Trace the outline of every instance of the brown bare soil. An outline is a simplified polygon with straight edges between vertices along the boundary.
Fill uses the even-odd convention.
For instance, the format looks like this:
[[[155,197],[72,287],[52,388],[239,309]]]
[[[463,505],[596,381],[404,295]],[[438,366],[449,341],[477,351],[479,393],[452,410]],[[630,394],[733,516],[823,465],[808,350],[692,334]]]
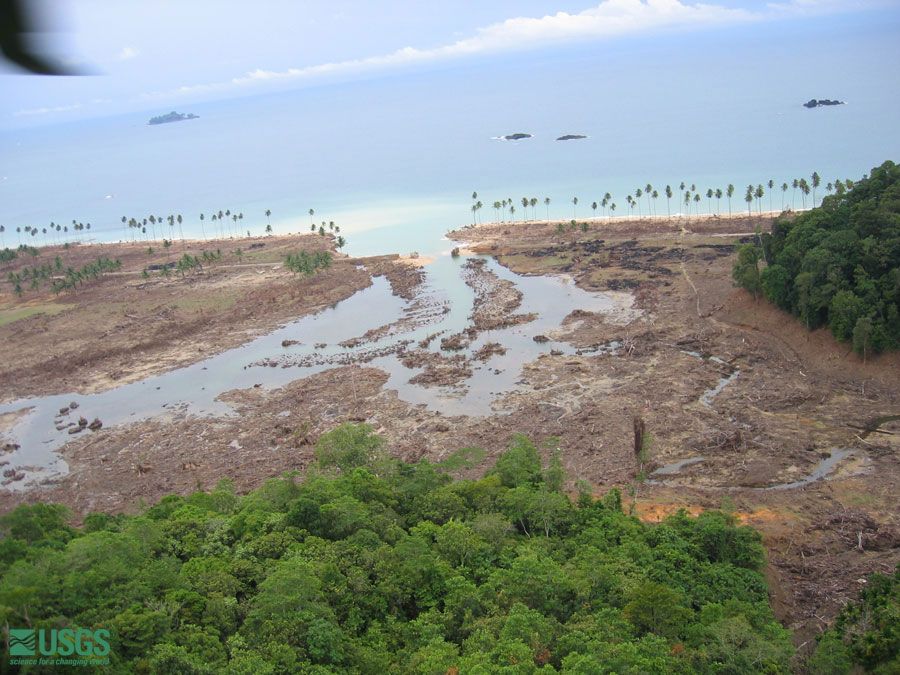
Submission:
[[[288,252],[334,250],[334,238],[309,234],[174,244],[169,254],[156,244],[151,255],[146,243],[42,248],[40,257],[14,260],[3,272],[20,270],[26,265],[40,265],[60,257],[64,267],[78,268],[102,255],[122,262],[122,270],[85,284],[79,289],[56,296],[47,289],[26,292],[22,298],[16,298],[9,283],[0,284],[0,400],[68,391],[84,393],[97,392],[189,364],[243,343],[254,335],[270,331],[278,325],[330,306],[371,284],[371,274],[386,274],[396,295],[409,298],[421,277],[418,269],[392,263],[395,255],[354,261],[337,253],[333,266],[307,278],[281,267]],[[145,268],[176,260],[186,252],[194,255],[219,249],[223,261],[206,265],[201,273],[163,278],[154,270],[147,279],[141,274]]]
[[[481,416],[449,416],[407,403],[383,387],[388,375],[375,368],[347,364],[270,391],[261,386],[224,394],[236,412],[223,418],[198,418],[179,413],[74,439],[62,450],[71,472],[51,485],[21,493],[0,491],[0,511],[22,501],[51,500],[68,504],[79,517],[91,511],[132,511],[170,492],[186,493],[229,477],[244,491],[285,470],[302,470],[311,461],[317,436],[344,421],[365,421],[385,436],[399,457],[440,459],[459,448],[477,446],[487,450],[486,461],[464,473],[477,476],[491,466],[514,432],[559,446],[570,479],[588,481],[598,494],[619,486],[637,516],[655,521],[678,509],[726,508],[761,531],[767,549],[774,602],[779,615],[804,644],[854,595],[869,571],[890,571],[900,560],[896,498],[900,425],[893,421],[874,430],[870,420],[900,413],[900,354],[882,355],[865,363],[823,331],[809,333],[791,317],[731,286],[733,245],[772,224],[769,218],[597,222],[559,234],[556,223],[494,224],[460,230],[453,237],[473,249],[491,253],[513,271],[528,274],[567,274],[583,289],[610,292],[622,310],[610,315],[574,311],[548,339],[569,342],[579,350],[575,355],[547,354],[523,366],[520,389],[503,397]],[[171,293],[169,304],[195,297],[214,298],[215,279],[239,295],[208,332],[198,315],[195,330],[161,346],[143,346],[162,299],[136,309],[116,304],[98,290],[57,301],[70,304],[63,313],[22,319],[2,327],[4,395],[88,387],[126,362],[154,364],[165,354],[182,349],[188,362],[200,346],[206,355],[246,336],[364,286],[381,264],[395,291],[412,302],[421,301],[416,266],[388,273],[398,266],[386,258],[361,273],[349,260],[310,280],[297,280],[270,261],[257,268],[212,271],[209,280],[159,283],[159,293]],[[410,346],[400,357],[423,369],[421,379],[439,384],[459,382],[472,364],[448,351],[424,353]],[[679,460],[704,458],[673,473],[642,480],[633,448],[633,417],[642,417],[651,439],[644,467],[647,472]],[[851,451],[825,479],[787,490],[770,488],[803,479],[837,448]],[[480,296],[504,309],[487,317],[515,311],[501,285],[488,282]],[[85,332],[92,324],[123,336],[97,343]],[[141,288],[123,291],[138,305]],[[175,317],[190,318],[189,310],[178,304]],[[272,275],[269,283],[252,284],[254,276]],[[141,321],[123,317],[135,310]],[[159,343],[169,334],[152,332]]]

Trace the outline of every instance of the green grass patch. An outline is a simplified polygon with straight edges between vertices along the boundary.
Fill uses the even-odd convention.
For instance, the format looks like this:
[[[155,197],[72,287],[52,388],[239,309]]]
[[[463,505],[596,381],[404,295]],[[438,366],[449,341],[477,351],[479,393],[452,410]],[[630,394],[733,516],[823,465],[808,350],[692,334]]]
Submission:
[[[4,326],[29,317],[40,314],[54,315],[65,310],[68,306],[59,304],[45,304],[0,310],[0,326]]]

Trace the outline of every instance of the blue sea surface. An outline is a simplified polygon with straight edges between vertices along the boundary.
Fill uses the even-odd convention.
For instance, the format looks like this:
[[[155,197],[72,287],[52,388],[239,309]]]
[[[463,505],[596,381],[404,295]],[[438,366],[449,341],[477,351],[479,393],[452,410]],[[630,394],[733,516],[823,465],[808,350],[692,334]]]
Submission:
[[[896,44],[880,35],[863,55],[824,50],[816,68],[806,69],[812,55],[794,53],[781,41],[762,46],[769,58],[756,66],[724,34],[673,55],[650,45],[608,47],[602,52],[585,48],[535,57],[496,59],[488,68],[475,64],[238,99],[176,107],[200,119],[149,127],[146,120],[164,109],[41,127],[0,131],[0,224],[6,225],[5,245],[16,244],[15,227],[91,222],[90,238],[112,240],[131,236],[120,217],[184,215],[185,235],[201,237],[199,215],[204,212],[206,236],[215,234],[209,213],[227,209],[244,214],[240,232],[262,233],[269,208],[276,233],[308,230],[310,222],[333,221],[342,227],[351,254],[440,250],[444,232],[470,221],[473,190],[484,204],[480,219],[494,219],[493,201],[511,198],[521,219],[521,196],[538,197],[537,218],[547,217],[544,198],[551,197],[550,218],[594,216],[589,204],[610,191],[620,216],[628,214],[625,196],[650,183],[662,194],[667,183],[676,191],[670,210],[680,211],[678,183],[695,184],[700,191],[736,185],[732,210],[746,209],[742,197],[748,184],[789,182],[817,171],[822,177],[821,198],[829,181],[860,176],[887,159],[900,159],[899,82],[857,75],[898,54]],[[846,99],[847,105],[807,110],[801,104],[812,97]],[[784,195],[779,190],[761,200],[763,209],[782,207]],[[494,139],[513,132],[533,133],[533,138],[515,142]],[[555,141],[566,132],[588,135],[584,140]],[[767,65],[781,57],[794,60],[779,69]],[[654,209],[664,215],[668,206],[661,196]],[[699,205],[702,212],[710,207],[704,195]]]

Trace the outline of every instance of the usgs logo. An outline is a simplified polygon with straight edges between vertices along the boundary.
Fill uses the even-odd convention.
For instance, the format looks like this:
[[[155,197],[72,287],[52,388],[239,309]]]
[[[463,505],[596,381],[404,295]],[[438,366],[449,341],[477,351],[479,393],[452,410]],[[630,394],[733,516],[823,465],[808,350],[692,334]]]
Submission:
[[[9,628],[8,635],[9,657],[35,657],[39,655],[45,657],[66,657],[76,655],[83,658],[103,658],[108,656],[110,652],[109,638],[111,633],[105,629],[64,628],[60,629],[33,629]]]

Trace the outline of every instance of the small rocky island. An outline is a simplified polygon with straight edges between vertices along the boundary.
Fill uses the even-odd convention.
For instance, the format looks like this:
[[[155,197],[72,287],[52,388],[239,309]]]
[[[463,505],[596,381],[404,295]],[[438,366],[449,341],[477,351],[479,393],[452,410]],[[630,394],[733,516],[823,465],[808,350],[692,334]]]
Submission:
[[[150,125],[156,125],[174,122],[178,122],[198,118],[199,116],[189,113],[186,114],[173,111],[167,114],[154,117],[151,118],[148,123]]]
[[[811,100],[803,104],[803,106],[810,109],[823,106],[829,106],[844,105],[846,102],[838,100],[822,99],[811,99]]]
[[[555,139],[558,141],[564,141],[573,140],[586,139],[587,137],[586,135],[576,134],[565,134]]]
[[[532,138],[532,135],[528,133],[515,133],[507,135],[501,137],[505,140],[513,140],[513,141],[525,139]]]

